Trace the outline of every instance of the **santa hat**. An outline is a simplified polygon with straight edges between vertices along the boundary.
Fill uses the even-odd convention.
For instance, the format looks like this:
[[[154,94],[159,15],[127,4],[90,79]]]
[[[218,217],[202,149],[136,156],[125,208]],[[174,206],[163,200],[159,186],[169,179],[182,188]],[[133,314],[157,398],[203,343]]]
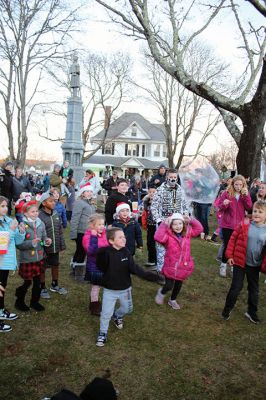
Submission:
[[[32,198],[32,194],[29,192],[22,192],[20,195],[20,199],[26,200],[27,202],[31,200]]]
[[[116,214],[118,214],[121,210],[126,209],[128,209],[130,212],[130,207],[127,203],[121,202],[119,203],[117,203],[116,210]]]
[[[93,192],[93,190],[92,186],[88,181],[87,183],[81,186],[80,187],[77,195],[78,195],[79,198],[85,191],[89,191]]]
[[[27,212],[28,208],[30,208],[32,206],[37,206],[38,204],[39,203],[35,200],[30,200],[32,201],[29,201],[23,204],[22,209],[22,213],[23,213]]]

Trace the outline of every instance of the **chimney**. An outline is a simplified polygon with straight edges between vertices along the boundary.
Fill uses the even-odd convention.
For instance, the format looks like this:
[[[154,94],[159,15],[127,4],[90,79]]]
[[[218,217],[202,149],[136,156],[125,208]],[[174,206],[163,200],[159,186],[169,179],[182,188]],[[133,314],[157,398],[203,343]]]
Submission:
[[[104,125],[104,129],[107,129],[109,127],[111,115],[111,106],[105,106],[104,108],[105,114]]]

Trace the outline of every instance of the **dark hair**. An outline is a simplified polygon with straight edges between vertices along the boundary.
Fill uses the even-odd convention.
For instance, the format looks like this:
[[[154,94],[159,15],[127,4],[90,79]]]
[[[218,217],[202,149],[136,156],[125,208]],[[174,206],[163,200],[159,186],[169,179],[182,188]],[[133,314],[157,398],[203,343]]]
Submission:
[[[106,232],[107,240],[110,241],[110,239],[113,240],[114,240],[114,239],[116,232],[121,231],[123,232],[123,229],[118,227],[110,227],[112,228],[108,228]]]
[[[148,185],[148,189],[157,189],[156,185],[152,183]]]
[[[169,170],[168,168],[167,174],[171,173],[175,173],[178,174],[178,171],[176,169],[172,168],[170,168]]]
[[[94,174],[94,172],[90,169],[89,169],[85,171],[87,172],[85,173]]]
[[[117,185],[119,185],[121,183],[128,183],[126,179],[122,178],[121,178],[117,181]]]

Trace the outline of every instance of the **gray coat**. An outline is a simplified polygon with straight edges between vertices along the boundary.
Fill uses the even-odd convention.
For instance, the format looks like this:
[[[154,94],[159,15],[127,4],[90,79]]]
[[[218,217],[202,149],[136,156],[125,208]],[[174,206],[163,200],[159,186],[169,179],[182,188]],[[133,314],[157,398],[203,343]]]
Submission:
[[[44,223],[38,218],[35,223],[36,225],[35,231],[34,228],[33,222],[28,221],[25,216],[23,220],[26,229],[25,234],[25,240],[20,244],[16,246],[20,251],[19,263],[28,263],[37,262],[42,260],[44,256],[44,242],[47,237]],[[35,238],[39,238],[42,240],[34,247],[31,241]]]
[[[90,203],[89,201],[82,199],[77,199],[74,204],[72,214],[70,228],[70,239],[76,239],[79,232],[80,233],[85,233],[88,228],[88,220],[89,216],[95,213],[95,206],[91,204]]]

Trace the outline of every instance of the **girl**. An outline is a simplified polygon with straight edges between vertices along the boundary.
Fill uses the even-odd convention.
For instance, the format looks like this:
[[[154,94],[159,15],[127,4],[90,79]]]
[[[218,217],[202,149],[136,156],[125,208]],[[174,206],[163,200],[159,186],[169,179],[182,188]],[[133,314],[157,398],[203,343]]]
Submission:
[[[84,276],[83,271],[85,265],[84,263],[86,255],[86,252],[83,247],[82,241],[84,234],[88,228],[88,220],[91,215],[95,212],[95,207],[92,203],[93,189],[89,182],[79,189],[77,199],[74,204],[73,208],[71,221],[70,228],[70,238],[76,242],[76,249],[75,253],[71,262],[71,266],[73,269],[74,274],[77,280],[83,280]]]
[[[61,220],[62,226],[65,229],[67,227],[67,223],[66,210],[64,205],[59,201],[60,197],[60,194],[58,190],[59,189],[53,188],[51,190],[51,194],[52,192],[55,199],[55,210],[58,214],[59,215]]]
[[[30,307],[37,311],[43,311],[45,308],[39,303],[41,290],[40,280],[41,268],[43,268],[43,264],[44,253],[43,246],[50,246],[53,240],[47,238],[45,226],[38,216],[38,204],[36,200],[23,204],[22,213],[24,214],[23,221],[25,225],[25,238],[24,242],[17,246],[20,251],[20,257],[19,274],[24,281],[23,284],[16,289],[16,295],[17,299],[14,306],[19,310],[24,311],[29,311],[30,309],[25,303],[25,297],[28,289],[33,282],[31,301],[30,302]]]
[[[124,232],[126,239],[126,246],[130,252],[131,256],[135,254],[136,243],[138,248],[142,249],[143,245],[142,234],[140,226],[135,217],[132,217],[130,207],[127,203],[121,203],[123,202],[117,204],[116,210],[116,214],[114,216],[114,221],[112,224],[113,227],[117,227],[121,228]]]
[[[7,250],[3,249],[0,254],[0,283],[4,289],[6,288],[8,279],[9,271],[12,270],[16,270],[17,265],[16,250],[15,246],[23,242],[25,235],[25,228],[23,224],[18,225],[18,221],[14,220],[7,216],[9,200],[2,196],[0,196],[0,232],[2,233],[1,240],[1,245],[4,240],[8,241]],[[0,322],[3,320],[14,320],[18,317],[15,313],[11,313],[4,307],[5,291],[0,298]],[[0,323],[0,332],[7,332],[11,330],[11,327],[8,325]]]
[[[248,282],[248,309],[245,315],[251,322],[256,324],[260,322],[257,313],[259,290],[259,277],[260,271],[266,273],[266,255],[265,251],[266,239],[266,203],[260,200],[254,203],[251,222],[247,218],[240,223],[233,233],[228,244],[226,254],[229,265],[233,266],[233,276],[231,286],[227,296],[224,308],[221,316],[226,320],[230,319],[230,314],[237,300],[239,294],[243,286],[245,274]]]
[[[224,248],[222,257],[222,261],[220,265],[220,277],[226,277],[227,259],[225,254],[227,245],[232,234],[234,230],[245,216],[245,212],[252,210],[252,202],[247,186],[245,178],[241,175],[238,175],[233,178],[231,183],[225,191],[221,195],[218,202],[218,207],[221,212],[221,217],[220,224],[222,237]]]
[[[102,284],[102,272],[97,269],[96,262],[96,253],[98,248],[108,246],[109,244],[107,240],[105,227],[104,223],[104,219],[103,215],[99,214],[94,214],[89,217],[89,229],[85,233],[82,240],[83,247],[87,254],[87,258],[85,280],[91,282],[90,301],[89,309],[92,315],[100,315],[101,308],[101,304],[99,301],[99,295],[100,287]]]
[[[165,295],[169,290],[173,290],[171,296],[168,302],[169,306],[176,310],[180,309],[180,305],[176,301],[177,296],[180,291],[183,281],[192,274],[194,267],[194,263],[191,256],[190,245],[190,237],[197,237],[203,230],[201,223],[195,219],[191,219],[178,213],[174,213],[174,214],[161,223],[155,234],[155,240],[164,246],[166,250],[162,272],[165,277],[165,283],[163,287],[159,289],[155,298],[155,302],[160,305],[163,304]]]

